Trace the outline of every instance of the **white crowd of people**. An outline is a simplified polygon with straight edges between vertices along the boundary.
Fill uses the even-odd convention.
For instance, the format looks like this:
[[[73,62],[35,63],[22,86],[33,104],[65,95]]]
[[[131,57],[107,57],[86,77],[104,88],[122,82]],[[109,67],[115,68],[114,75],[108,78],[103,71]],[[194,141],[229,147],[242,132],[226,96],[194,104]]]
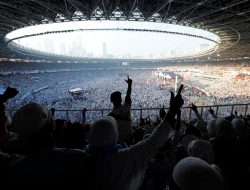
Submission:
[[[211,116],[207,122],[200,114],[196,105],[191,103],[191,109],[196,118],[188,121],[182,119],[183,112],[182,107],[185,103],[183,84],[178,87],[177,93],[169,92],[164,103],[170,109],[166,110],[161,108],[158,114],[159,120],[154,123],[144,117],[140,117],[140,122],[135,126],[131,125],[131,107],[133,103],[131,97],[137,95],[133,92],[135,81],[129,77],[120,77],[124,80],[114,82],[118,87],[108,92],[112,111],[93,120],[91,124],[85,121],[68,121],[55,117],[54,110],[37,103],[27,103],[17,109],[10,121],[6,116],[5,109],[5,102],[18,98],[19,90],[8,87],[0,98],[0,176],[2,180],[2,185],[11,188],[30,188],[36,185],[43,188],[55,187],[60,188],[68,187],[95,190],[198,190],[220,190],[249,189],[250,165],[250,116],[242,116],[235,112],[227,117],[217,117],[214,110],[210,108],[208,111]]]
[[[122,92],[124,89],[123,78],[127,75],[131,76],[135,81],[133,88],[134,97],[132,94],[133,108],[137,109],[150,108],[159,108],[166,105],[166,97],[169,97],[169,91],[174,89],[174,82],[164,85],[164,81],[160,79],[154,74],[155,70],[152,65],[148,65],[147,69],[138,66],[129,66],[125,67],[114,65],[115,69],[107,68],[104,71],[103,66],[93,64],[90,66],[84,66],[80,64],[47,64],[37,63],[33,64],[29,63],[12,63],[8,65],[1,62],[2,72],[6,72],[31,71],[35,70],[42,71],[54,71],[52,72],[47,72],[28,74],[18,74],[0,75],[0,78],[2,82],[1,86],[17,86],[20,92],[7,106],[8,109],[15,110],[28,102],[37,102],[49,107],[58,110],[81,110],[85,108],[90,109],[111,109],[111,105],[109,96],[111,91],[115,89]],[[207,80],[198,77],[204,73],[218,76],[214,73],[221,72],[221,66],[207,66],[202,70],[202,66],[189,67],[188,65],[170,66],[165,67],[166,70],[176,71],[185,77],[183,82],[186,86],[183,92],[185,99],[190,101],[190,97],[195,97],[197,101],[200,99],[205,100],[206,105],[214,105],[235,104],[240,103],[245,104],[249,103],[250,91],[250,83],[245,80],[237,81],[226,78],[222,78]],[[83,93],[79,96],[72,96],[67,90],[77,87],[83,88]],[[192,87],[198,87],[208,92],[211,96],[202,95],[192,90]],[[101,115],[100,111],[91,111],[88,115],[90,119],[96,118]],[[80,118],[81,114],[77,112],[69,112],[70,119],[76,120]],[[132,111],[134,122],[140,117],[140,111]],[[144,111],[143,115],[150,115],[155,118],[157,111]],[[63,69],[79,69],[82,71],[66,71],[62,72]],[[65,112],[57,112],[58,116],[67,117]],[[233,69],[229,65],[225,71]],[[241,67],[246,71],[250,67]],[[183,106],[188,106],[190,102],[186,101],[188,103]],[[239,65],[236,70],[240,69]],[[57,68],[58,72],[55,72]]]

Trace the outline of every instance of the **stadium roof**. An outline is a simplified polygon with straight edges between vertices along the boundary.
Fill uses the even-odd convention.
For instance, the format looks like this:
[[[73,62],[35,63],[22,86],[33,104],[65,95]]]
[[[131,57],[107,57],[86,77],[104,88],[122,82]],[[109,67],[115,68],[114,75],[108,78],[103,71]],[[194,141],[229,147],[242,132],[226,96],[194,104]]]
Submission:
[[[209,58],[225,58],[250,57],[250,4],[249,0],[131,0],[121,1],[99,0],[87,0],[85,1],[79,0],[3,0],[0,3],[0,58],[27,58],[29,55],[20,55],[8,49],[4,41],[5,35],[13,30],[31,25],[55,22],[67,22],[73,20],[101,20],[105,19],[116,20],[122,20],[145,21],[173,23],[204,29],[219,35],[222,41],[219,50]]]

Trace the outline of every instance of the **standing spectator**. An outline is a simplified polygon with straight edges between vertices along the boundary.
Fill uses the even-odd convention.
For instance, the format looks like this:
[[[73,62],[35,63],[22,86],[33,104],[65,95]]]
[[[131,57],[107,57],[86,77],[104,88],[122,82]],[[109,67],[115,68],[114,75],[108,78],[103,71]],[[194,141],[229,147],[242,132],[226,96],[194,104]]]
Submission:
[[[128,148],[124,148],[119,144],[117,144],[118,135],[117,124],[116,120],[109,116],[101,118],[93,123],[90,142],[86,149],[92,153],[96,161],[96,175],[95,184],[97,189],[110,190],[137,190],[140,186],[149,161],[157,152],[159,148],[163,146],[167,140],[171,138],[173,131],[171,125],[175,119],[175,115],[180,109],[184,102],[181,96],[181,91],[183,88],[182,84],[179,91],[175,98],[173,93],[171,93],[170,108],[162,121],[155,129],[150,137],[134,145],[129,146]]]
[[[132,136],[131,117],[131,103],[132,105],[131,97],[132,79],[129,78],[129,75],[126,81],[128,85],[126,96],[123,105],[122,102],[121,92],[117,91],[113,92],[111,95],[111,101],[113,104],[113,109],[108,115],[113,117],[116,119],[118,128],[118,134],[119,134],[118,138],[118,142],[126,142],[127,144],[131,144],[132,140]]]

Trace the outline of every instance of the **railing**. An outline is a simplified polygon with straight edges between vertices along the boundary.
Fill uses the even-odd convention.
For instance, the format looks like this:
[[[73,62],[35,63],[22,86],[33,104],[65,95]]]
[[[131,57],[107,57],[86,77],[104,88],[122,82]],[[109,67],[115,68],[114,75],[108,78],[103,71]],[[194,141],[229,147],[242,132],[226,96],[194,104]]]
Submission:
[[[214,111],[216,116],[221,117],[229,116],[237,111],[238,115],[246,116],[250,114],[250,103],[246,104],[241,104],[223,105],[201,106],[197,106],[198,111],[204,119],[205,120],[211,119],[211,115],[208,113],[207,109],[212,108]],[[159,110],[162,108],[132,108],[131,110],[131,114],[132,122],[136,124],[141,115],[144,118],[148,116],[153,120],[159,115]],[[72,121],[81,121],[82,119],[82,114],[83,110],[75,109],[77,110],[71,109],[65,109],[63,110],[59,109],[55,111],[55,119],[60,118]],[[88,109],[86,112],[86,118],[87,122],[90,122],[98,118],[108,114],[112,109]],[[181,108],[182,112],[182,119],[187,120],[189,120],[197,117],[194,114],[190,108],[191,107],[183,107]],[[8,114],[11,118],[12,117],[15,111],[7,110],[7,116]],[[169,108],[165,108],[166,111]]]

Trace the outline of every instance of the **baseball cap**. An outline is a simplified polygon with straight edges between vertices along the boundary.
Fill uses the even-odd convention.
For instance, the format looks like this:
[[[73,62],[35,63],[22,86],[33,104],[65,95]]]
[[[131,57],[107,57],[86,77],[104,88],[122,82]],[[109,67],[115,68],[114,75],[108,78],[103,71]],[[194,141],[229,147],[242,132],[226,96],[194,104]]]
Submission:
[[[47,124],[52,118],[52,116],[49,110],[45,107],[39,104],[35,103],[28,103],[22,107],[15,113],[12,121],[12,125],[13,129],[19,136],[26,137],[30,137],[35,135],[44,128]]]
[[[217,168],[201,159],[196,157],[186,157],[178,162],[175,167],[173,173],[173,177],[174,181],[181,190],[220,190],[224,189],[224,183],[223,178]]]

